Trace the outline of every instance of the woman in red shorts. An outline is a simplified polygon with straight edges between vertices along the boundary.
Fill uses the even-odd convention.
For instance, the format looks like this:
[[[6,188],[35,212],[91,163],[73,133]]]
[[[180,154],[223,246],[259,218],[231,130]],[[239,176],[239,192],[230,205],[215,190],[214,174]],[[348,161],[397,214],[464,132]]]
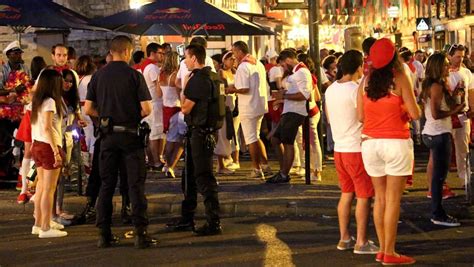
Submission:
[[[32,147],[32,155],[35,162],[38,174],[35,201],[35,223],[32,229],[32,234],[38,234],[40,238],[47,238],[62,237],[68,234],[64,231],[60,231],[61,226],[51,223],[52,210],[54,194],[64,157],[64,153],[62,150],[62,138],[61,123],[63,114],[61,104],[63,80],[61,75],[57,71],[46,69],[40,75],[32,101],[31,121],[33,146]]]

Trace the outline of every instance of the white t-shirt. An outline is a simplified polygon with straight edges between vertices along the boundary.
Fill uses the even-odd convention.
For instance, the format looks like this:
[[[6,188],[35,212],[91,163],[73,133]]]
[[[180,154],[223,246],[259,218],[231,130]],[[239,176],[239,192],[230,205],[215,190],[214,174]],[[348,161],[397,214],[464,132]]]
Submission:
[[[245,94],[238,94],[239,115],[245,117],[256,117],[264,114],[269,111],[267,102],[268,98],[268,85],[266,81],[266,72],[262,62],[257,61],[255,65],[248,62],[242,62],[238,67],[235,76],[235,88],[240,89],[249,88],[249,92]]]
[[[86,100],[87,90],[88,85],[90,82],[92,75],[86,75],[81,79],[79,80],[78,91],[81,104],[82,103]],[[81,112],[84,119],[90,124],[92,121],[88,115],[86,115],[84,110],[81,106]]]
[[[461,80],[465,81],[464,82],[465,90],[466,93],[465,96],[465,104],[469,103],[468,100],[468,90],[474,90],[474,79],[472,79],[472,75],[469,69],[465,68],[461,66],[459,70],[454,72],[455,71],[450,71],[449,73],[448,82],[449,90],[453,91]],[[469,107],[467,104],[464,110],[463,109],[464,112],[468,111]]]
[[[191,71],[190,72],[185,64],[184,60],[183,59],[180,63],[179,69],[177,75],[181,82],[181,88],[184,89],[185,87],[185,83]],[[206,56],[205,63],[205,67],[211,67],[211,71],[216,72],[216,71],[211,57]]]
[[[296,72],[296,68],[298,68],[299,64],[293,68],[293,74],[288,77],[288,85],[287,94],[302,93],[307,100],[310,97],[313,89],[312,78],[310,71],[306,68],[299,68]],[[297,101],[285,99],[284,102],[282,115],[283,114],[291,112],[306,116],[308,115],[306,107],[306,101]]]
[[[157,65],[153,64],[149,64],[144,68],[143,75],[145,80],[151,96],[152,98],[152,102],[157,102],[159,98],[157,95],[156,88],[156,83],[158,79],[160,73],[160,69]]]
[[[268,74],[269,78],[269,82],[275,82],[277,78],[282,78],[283,76],[283,69],[282,67],[277,65],[278,66],[274,66],[269,70]]]
[[[361,139],[362,123],[359,122],[357,114],[357,102],[358,84],[352,81],[343,83],[336,81],[326,89],[325,95],[326,107],[333,137],[335,143],[334,147],[334,151],[339,152],[361,152]]]
[[[56,111],[56,106],[55,101],[51,98],[46,98],[38,110],[38,118],[36,122],[32,123],[32,139],[40,142],[49,143],[44,134],[43,135],[46,122],[45,123],[43,113],[51,111],[54,113],[53,118],[52,128],[52,133],[54,141],[58,146],[62,147],[62,136],[61,123],[62,119],[58,115]]]
[[[415,73],[417,78],[422,79],[423,79],[425,75],[424,72],[424,67],[422,63],[417,60],[414,60],[413,62],[413,66],[414,65],[416,69]]]

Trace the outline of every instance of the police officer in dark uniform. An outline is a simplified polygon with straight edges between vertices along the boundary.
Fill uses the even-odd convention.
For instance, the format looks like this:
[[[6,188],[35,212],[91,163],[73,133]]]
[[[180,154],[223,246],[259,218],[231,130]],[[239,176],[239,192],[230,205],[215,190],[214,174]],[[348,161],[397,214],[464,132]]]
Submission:
[[[100,136],[101,140],[99,172],[102,179],[102,184],[97,205],[97,220],[96,224],[99,229],[99,236],[98,247],[108,247],[118,242],[118,238],[111,233],[112,201],[117,181],[119,166],[124,163],[129,187],[129,194],[132,205],[132,218],[135,229],[135,248],[145,248],[157,241],[147,235],[148,218],[146,213],[147,209],[147,202],[144,192],[146,173],[144,146],[144,138],[138,135],[140,121],[152,112],[151,97],[143,76],[139,72],[128,66],[133,50],[132,40],[126,36],[117,36],[110,42],[110,52],[114,60],[95,73],[89,84],[84,108],[87,115],[99,117],[100,121]]]
[[[199,45],[191,44],[185,49],[185,63],[187,67],[191,72],[190,77],[186,85],[181,101],[181,105],[182,111],[185,115],[185,119],[188,129],[186,144],[186,165],[183,177],[182,185],[185,198],[182,204],[182,217],[177,221],[167,225],[175,230],[188,230],[193,229],[196,235],[200,236],[222,234],[222,229],[220,223],[217,184],[216,178],[213,174],[213,152],[215,145],[215,130],[207,124],[210,116],[209,102],[212,90],[219,86],[214,83],[218,79],[216,74],[212,72],[210,67],[204,67],[206,55],[205,48]],[[203,195],[207,220],[207,223],[198,229],[194,229],[194,215],[197,204],[197,191]]]

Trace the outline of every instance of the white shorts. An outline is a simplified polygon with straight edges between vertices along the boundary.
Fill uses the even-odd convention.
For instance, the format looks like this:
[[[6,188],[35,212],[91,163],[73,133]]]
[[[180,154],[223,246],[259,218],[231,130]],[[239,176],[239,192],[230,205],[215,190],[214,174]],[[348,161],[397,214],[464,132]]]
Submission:
[[[181,112],[179,112],[175,114],[170,118],[170,123],[168,131],[166,135],[167,142],[181,142],[184,138],[186,131],[186,125],[184,121],[184,117],[180,116]]]
[[[150,125],[151,130],[150,134],[149,139],[152,140],[164,139],[165,137],[163,123],[163,107],[162,100],[160,100],[152,103],[153,104],[152,113],[148,116],[143,119],[145,121]]]
[[[248,145],[257,142],[259,139],[260,132],[262,120],[264,116],[260,115],[261,116],[251,117],[241,117],[241,123],[242,131],[244,136],[245,142]]]
[[[388,175],[393,176],[407,176],[413,174],[414,154],[413,143],[412,139],[368,139],[362,143],[362,156],[365,168],[368,174],[372,177],[380,177]]]

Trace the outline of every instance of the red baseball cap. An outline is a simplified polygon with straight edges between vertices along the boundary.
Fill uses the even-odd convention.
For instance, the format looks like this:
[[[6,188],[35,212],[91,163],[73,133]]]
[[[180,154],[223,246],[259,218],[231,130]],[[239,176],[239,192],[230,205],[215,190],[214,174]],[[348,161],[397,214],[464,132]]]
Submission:
[[[374,43],[370,49],[369,55],[369,59],[372,63],[372,67],[376,69],[379,69],[384,67],[392,61],[395,55],[396,49],[394,43],[389,39],[385,38],[381,38]]]

